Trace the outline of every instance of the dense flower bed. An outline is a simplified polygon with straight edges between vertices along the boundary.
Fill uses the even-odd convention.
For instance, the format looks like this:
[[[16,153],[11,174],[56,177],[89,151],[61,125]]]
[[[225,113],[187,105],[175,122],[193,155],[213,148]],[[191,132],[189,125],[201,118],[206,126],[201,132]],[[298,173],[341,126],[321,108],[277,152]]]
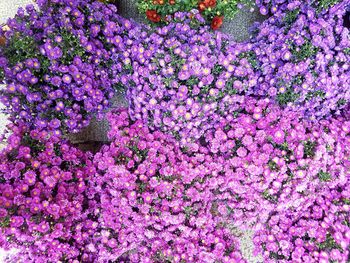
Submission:
[[[218,190],[226,180],[220,172],[221,164],[216,162],[212,157],[201,154],[191,157],[182,153],[171,136],[158,131],[152,133],[141,121],[131,122],[126,111],[110,113],[108,117],[112,128],[109,134],[113,140],[110,146],[105,146],[100,152],[95,155],[94,162],[97,168],[98,175],[93,178],[93,189],[89,192],[99,199],[101,210],[97,211],[95,215],[98,219],[101,234],[98,239],[94,240],[95,248],[103,262],[119,260],[130,262],[213,262],[219,260],[223,262],[245,262],[238,251],[239,245],[230,228],[230,223],[221,214],[227,207],[216,204],[216,199],[222,198]]]
[[[226,179],[231,180],[226,187],[231,196],[229,205],[234,212],[231,218],[234,225],[241,227],[253,226],[256,231],[254,240],[256,251],[264,255],[265,262],[326,262],[330,259],[342,262],[348,258],[350,242],[349,207],[349,172],[350,142],[349,138],[350,122],[343,118],[335,119],[314,124],[306,122],[298,112],[284,111],[265,100],[259,101],[252,99],[245,102],[244,111],[234,120],[224,121],[206,134],[209,151],[216,155],[221,155],[228,161],[225,165]]]
[[[196,27],[203,22],[198,14],[190,14],[178,13],[168,25],[151,32],[144,42],[132,47],[132,58],[134,70],[128,85],[128,97],[132,119],[142,119],[151,127],[173,133],[184,146],[193,147],[192,143],[197,139],[210,127],[222,118],[233,117],[240,111],[239,105],[244,100],[243,96],[268,97],[281,107],[299,111],[309,120],[321,119],[332,114],[340,115],[349,103],[349,68],[346,62],[350,59],[349,48],[349,30],[343,26],[341,18],[345,11],[339,7],[337,12],[326,20],[316,17],[312,10],[299,11],[291,18],[294,9],[287,14],[281,13],[280,17],[276,15],[263,23],[258,34],[251,43],[238,44],[229,42],[226,36],[219,33],[215,34],[209,33],[206,27]],[[312,34],[324,30],[323,38],[318,34]],[[304,25],[310,25],[311,31]],[[285,23],[286,17],[291,21]]]
[[[11,129],[13,133],[9,136],[7,145],[0,155],[0,246],[7,248],[19,248],[21,253],[20,262],[49,262],[57,262],[63,259],[69,260],[80,257],[82,245],[87,237],[89,220],[86,212],[88,206],[86,192],[88,181],[96,172],[91,160],[91,154],[83,152],[71,146],[67,142],[56,136],[42,131],[33,130],[29,131],[25,125],[16,126],[12,125]]]
[[[132,47],[131,54],[134,71],[128,83],[128,90],[129,110],[133,119],[141,119],[151,127],[172,133],[182,144],[188,147],[216,122],[228,116],[234,116],[243,100],[242,94],[249,94],[257,83],[259,75],[257,62],[254,54],[251,50],[252,45],[231,45],[226,35],[220,33],[214,34],[208,31],[208,27],[203,26],[203,19],[197,12],[192,13],[177,13],[173,21],[165,26],[150,32],[148,37],[142,43],[138,43]]]
[[[40,127],[74,132],[88,125],[93,113],[101,113],[107,108],[114,93],[119,87],[120,73],[128,69],[130,65],[127,48],[136,38],[141,39],[140,27],[135,27],[135,24],[117,15],[115,6],[89,1],[80,0],[78,1],[37,1],[41,9],[37,10],[32,6],[27,6],[26,11],[20,8],[15,18],[9,20],[0,35],[4,43],[0,48],[0,81],[2,76],[7,88],[2,91],[1,101],[8,107],[8,112],[16,119],[23,119],[36,128]]]
[[[248,229],[254,230],[254,252],[268,262],[348,262],[350,255],[350,190],[349,186],[350,156],[349,75],[349,31],[343,18],[350,1],[256,1],[261,13],[270,17],[257,27],[250,43],[233,43],[224,34],[211,32],[199,12],[177,13],[159,28],[144,27],[117,16],[115,7],[90,0],[38,0],[39,10],[29,6],[26,13],[21,8],[15,19],[10,19],[0,37],[0,74],[6,84],[2,99],[12,116],[6,148],[0,153],[0,247],[19,248],[21,252],[7,261],[40,262],[247,262],[241,252],[239,233]],[[111,141],[95,154],[86,153],[69,144],[62,135],[62,131],[76,131],[88,124],[91,114],[105,110],[113,93],[125,87],[127,91],[128,109],[110,111],[106,116],[110,126],[109,137]]]
[[[260,7],[263,14],[268,14],[267,6],[271,7],[269,11],[271,16],[259,28],[259,32],[255,40],[254,48],[262,65],[262,75],[264,79],[260,81],[256,90],[258,94],[267,95],[273,98],[282,106],[292,106],[296,110],[301,110],[308,118],[319,119],[328,116],[332,113],[339,114],[339,110],[343,108],[348,104],[350,96],[349,86],[350,76],[349,64],[347,63],[350,59],[350,48],[349,29],[344,24],[344,16],[346,12],[346,8],[350,1],[341,1],[326,12],[319,13],[335,1],[314,1],[321,9],[314,7],[311,3],[298,1],[289,2],[281,1],[277,3],[269,1]]]
[[[348,186],[349,182],[347,181],[347,185],[336,186],[339,188],[324,186],[325,189],[319,189],[306,198],[300,199],[298,203],[282,211],[277,212],[273,211],[266,223],[261,226],[256,232],[254,239],[256,246],[259,247],[259,252],[263,252],[265,262],[325,262],[347,262],[349,255],[350,229],[349,220],[350,216],[349,211],[349,191]]]

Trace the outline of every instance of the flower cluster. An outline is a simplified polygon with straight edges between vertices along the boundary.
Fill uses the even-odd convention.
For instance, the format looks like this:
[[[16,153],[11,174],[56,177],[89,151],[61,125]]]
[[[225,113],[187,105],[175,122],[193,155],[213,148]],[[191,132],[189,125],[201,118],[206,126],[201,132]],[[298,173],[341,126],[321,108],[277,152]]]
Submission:
[[[181,3],[176,1],[140,1],[140,6],[154,22],[161,21],[164,14],[167,23],[158,28],[144,28],[118,16],[115,7],[90,0],[37,0],[38,10],[31,6],[19,10],[0,33],[0,77],[6,85],[1,98],[12,118],[7,145],[0,155],[0,246],[6,248],[21,248],[20,252],[13,260],[27,262],[206,262],[246,262],[241,253],[238,237],[241,230],[254,229],[255,254],[261,254],[265,262],[346,262],[350,257],[350,155],[349,76],[350,46],[349,29],[344,19],[349,1],[328,0],[314,1],[256,0],[261,13],[270,17],[258,27],[250,42],[234,44],[225,34],[211,32],[204,17],[217,13],[229,3],[236,7],[237,1],[198,1],[198,9],[189,13],[175,12]],[[115,91],[127,87],[128,109],[108,112],[110,142],[94,155],[83,152],[62,139],[62,131],[76,131],[88,124],[92,113],[104,112]],[[221,22],[218,16],[211,28],[218,28]]]
[[[198,24],[202,25],[203,21],[198,13],[176,13],[173,21],[165,26],[150,32],[143,42],[133,46],[131,50],[131,56],[134,71],[126,85],[129,87],[127,93],[130,113],[133,119],[141,119],[152,128],[156,128],[171,133],[180,140],[182,145],[189,146],[195,139],[199,139],[202,134],[216,122],[228,116],[234,116],[239,109],[239,105],[245,100],[242,94],[249,94],[257,84],[259,76],[259,65],[251,45],[241,44],[230,45],[227,36],[220,33],[215,34],[209,33],[206,27],[198,27]]]
[[[254,39],[254,50],[259,54],[258,59],[262,65],[262,79],[258,84],[257,90],[258,94],[271,97],[282,106],[293,107],[294,110],[301,110],[309,119],[319,119],[334,113],[338,114],[348,104],[350,97],[349,85],[350,73],[348,62],[350,58],[350,47],[349,30],[344,23],[344,16],[346,12],[345,6],[350,4],[350,1],[328,1],[265,1],[259,4],[261,13],[271,15],[259,28],[259,33]],[[308,2],[313,2],[317,7]]]
[[[89,178],[95,173],[90,154],[84,153],[56,136],[43,131],[33,130],[29,131],[25,125],[11,125],[12,134],[8,138],[7,145],[0,155],[0,246],[4,248],[20,248],[22,262],[55,262],[82,258],[82,247],[88,239],[90,227],[86,212],[87,204],[86,190]]]
[[[228,1],[224,0],[201,0],[195,1],[187,0],[183,1],[175,0],[138,0],[138,5],[140,12],[146,14],[147,19],[152,22],[156,23],[163,22],[168,22],[169,17],[179,11],[184,12],[188,12],[194,10],[198,10],[202,15],[213,30],[219,29],[222,25],[224,18],[233,18],[239,10],[245,5],[252,5],[252,0],[232,0]]]
[[[126,111],[109,113],[108,118],[111,124],[112,128],[109,134],[113,140],[110,146],[104,146],[100,152],[95,155],[94,161],[99,175],[93,178],[92,186],[89,192],[92,199],[97,200],[101,208],[95,211],[93,216],[98,218],[98,230],[100,234],[94,240],[92,249],[98,253],[98,257],[101,262],[113,261],[126,262],[245,262],[238,251],[239,245],[235,237],[231,231],[229,223],[224,216],[227,209],[225,205],[216,202],[216,199],[224,199],[219,190],[225,179],[220,173],[221,165],[208,155],[201,154],[191,157],[183,154],[176,145],[174,139],[170,136],[158,131],[152,133],[141,121],[131,122]]]
[[[225,120],[206,133],[204,141],[207,146],[208,152],[224,158],[223,169],[225,171],[227,184],[222,189],[227,191],[226,204],[234,211],[231,217],[233,226],[245,228],[252,226],[256,231],[254,240],[256,251],[264,256],[265,262],[328,262],[332,260],[342,262],[349,257],[350,238],[349,208],[350,130],[350,122],[343,118],[324,120],[317,124],[310,123],[304,120],[302,115],[296,112],[283,110],[266,100],[247,99],[241,113],[233,120]]]
[[[255,234],[254,243],[260,248],[259,250],[264,256],[266,262],[319,262],[323,263],[332,262],[347,262],[349,256],[350,236],[350,226],[349,222],[350,214],[350,193],[348,187],[344,185],[330,188],[325,185],[324,189],[311,194],[306,198],[299,200],[299,203],[283,211],[273,212],[265,224],[261,225]]]
[[[56,1],[38,0],[39,10],[30,5],[26,7],[26,11],[20,7],[15,18],[9,20],[0,35],[4,42],[0,49],[0,74],[7,85],[2,92],[1,100],[6,106],[13,119],[23,119],[36,128],[40,127],[66,131],[75,132],[87,125],[93,114],[103,112],[115,92],[120,86],[120,75],[124,70],[128,71],[130,66],[127,49],[135,39],[140,39],[140,28],[129,21],[116,15],[116,6],[84,0],[74,1]],[[49,127],[51,122],[55,122],[53,127]]]
[[[278,262],[290,261],[297,262],[344,262],[348,260],[350,244],[350,226],[349,222],[350,214],[349,170],[350,144],[349,138],[350,122],[341,118],[337,120],[324,121],[317,129],[310,129],[309,143],[304,145],[304,159],[299,159],[297,163],[287,162],[285,168],[290,178],[284,181],[276,180],[272,185],[275,189],[267,191],[264,197],[276,204],[269,212],[267,217],[256,226],[256,232],[254,242],[267,261]]]
[[[255,0],[256,4],[259,8],[262,15],[273,15],[277,13],[286,12],[288,10],[292,9],[296,6],[301,4],[301,2],[299,1],[274,0]],[[345,0],[322,0],[318,1],[306,0],[308,1],[303,1],[307,6],[312,8],[319,14],[323,15],[328,12],[332,10],[333,7],[339,4],[348,4],[350,3]]]

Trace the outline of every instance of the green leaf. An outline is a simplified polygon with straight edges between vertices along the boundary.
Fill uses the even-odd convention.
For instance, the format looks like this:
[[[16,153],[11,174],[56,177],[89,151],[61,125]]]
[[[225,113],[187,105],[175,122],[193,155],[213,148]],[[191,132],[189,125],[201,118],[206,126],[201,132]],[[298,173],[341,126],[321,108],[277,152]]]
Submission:
[[[320,181],[326,182],[331,180],[332,178],[330,173],[324,172],[322,169],[317,175]]]
[[[286,106],[288,103],[292,102],[292,103],[296,101],[300,96],[298,93],[294,92],[294,89],[290,87],[283,93],[278,94],[277,96],[277,100],[278,104],[282,106]]]
[[[296,20],[300,12],[300,8],[298,8],[293,10],[292,10],[286,13],[285,17],[284,18],[284,22],[287,26],[291,26]]]
[[[319,13],[323,11],[328,9],[333,6],[339,2],[341,1],[339,0],[315,0],[314,3],[315,6],[316,4],[316,12]]]
[[[273,203],[276,203],[277,201],[277,197],[268,193],[268,190],[265,190],[262,194],[263,198]]]
[[[10,225],[10,216],[7,216],[3,218],[0,220],[0,228],[8,228]]]
[[[275,161],[271,160],[268,162],[268,165],[271,171],[279,171],[279,167]]]
[[[310,141],[305,142],[304,145],[304,158],[313,158],[315,155],[317,143],[309,140]]]
[[[313,98],[325,98],[326,93],[324,91],[318,90],[316,91],[312,91],[308,92],[306,96],[306,100],[311,100]]]
[[[342,106],[346,105],[347,101],[343,98],[339,100],[338,99],[337,105],[338,107],[342,107]]]
[[[298,46],[293,43],[292,45],[291,43],[291,52],[293,56],[294,61],[296,62],[300,62],[305,60],[314,56],[318,53],[318,47],[314,46],[310,40],[305,38],[304,40],[305,40],[304,44],[302,46]]]
[[[38,46],[33,37],[20,34],[21,33],[15,33],[13,37],[9,40],[8,44],[3,48],[3,52],[4,56],[8,59],[9,65],[12,67],[16,65],[21,62],[24,62],[26,59],[38,57],[40,55],[39,51]]]
[[[327,233],[326,240],[323,242],[317,244],[318,247],[321,251],[335,249],[340,249],[338,250],[343,251],[342,247],[337,243],[336,242],[330,233]]]

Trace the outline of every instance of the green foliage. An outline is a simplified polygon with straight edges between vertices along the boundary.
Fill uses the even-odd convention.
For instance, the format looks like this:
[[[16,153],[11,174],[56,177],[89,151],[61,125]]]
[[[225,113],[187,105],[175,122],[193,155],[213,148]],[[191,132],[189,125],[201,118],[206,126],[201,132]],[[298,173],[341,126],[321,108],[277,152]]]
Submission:
[[[309,140],[310,141],[305,142],[304,145],[304,158],[313,158],[315,155],[317,143]]]
[[[312,91],[308,92],[306,96],[306,100],[311,100],[313,98],[317,98],[317,97],[321,98],[325,98],[325,94],[326,95],[324,91],[318,90],[316,91]]]
[[[263,198],[273,203],[276,203],[277,201],[277,197],[268,193],[268,190],[265,190],[262,194]]]
[[[158,251],[152,258],[153,261],[151,262],[160,262],[169,263],[173,262],[171,258],[165,255],[162,251]]]
[[[121,94],[122,94],[124,93],[126,89],[124,85],[120,82],[117,82],[119,83],[113,84],[113,86],[115,91]]]
[[[33,139],[32,137],[27,134],[22,137],[22,144],[30,148],[31,150],[31,155],[36,156],[40,153],[44,151],[45,149],[45,145],[42,143],[38,141]]]
[[[283,255],[279,254],[275,252],[270,252],[269,256],[271,259],[282,260],[286,259],[287,258]]]
[[[347,101],[343,98],[339,100],[338,99],[337,106],[340,107],[346,105]]]
[[[194,77],[189,78],[186,82],[186,84],[189,86],[193,86],[198,84],[199,82],[200,81],[196,78]]]
[[[342,251],[342,247],[338,244],[336,242],[330,233],[328,233],[325,241],[317,244],[318,247],[321,251],[334,249],[338,249]]]
[[[10,225],[10,216],[7,216],[3,218],[0,220],[0,228],[8,228]]]
[[[349,219],[345,219],[342,223],[344,225],[348,227],[350,227],[350,220]]]
[[[177,131],[172,131],[172,133],[174,137],[177,141],[180,141],[181,137],[179,132]]]
[[[63,54],[62,58],[61,59],[62,63],[67,64],[65,65],[70,65],[73,60],[77,55],[83,59],[84,59],[86,55],[86,51],[85,50],[81,45],[78,37],[75,36],[75,35],[68,31],[64,30],[59,34],[62,36],[62,42],[61,46]]]
[[[218,65],[216,64],[213,69],[212,72],[214,75],[219,75],[224,71],[224,67],[222,65]]]
[[[238,92],[237,90],[233,88],[233,83],[232,79],[230,79],[226,82],[225,87],[225,93],[231,96],[237,94]]]
[[[137,184],[138,188],[138,192],[141,193],[145,192],[147,188],[147,184],[139,180],[138,180]]]
[[[148,153],[148,150],[146,149],[142,150],[138,149],[139,148],[135,145],[130,146],[128,148],[134,152],[136,156],[137,155],[141,160],[143,160],[147,157]]]
[[[122,154],[121,153],[118,157],[114,158],[116,163],[117,164],[121,164],[123,165],[127,163],[130,159],[130,158]]]
[[[252,51],[247,51],[249,52],[245,52],[239,55],[241,56],[238,57],[243,58],[247,58],[248,61],[255,70],[258,70],[260,67],[260,65],[257,59],[256,54]]]
[[[243,146],[243,144],[241,140],[239,139],[235,139],[235,145],[232,149],[231,152],[235,155],[237,154],[237,150],[241,147]]]
[[[295,22],[300,12],[300,11],[299,7],[298,9],[295,9],[288,12],[287,13],[284,19],[284,23],[289,27]]]
[[[350,199],[344,198],[343,201],[345,204],[350,205]]]
[[[291,87],[290,87],[283,93],[278,94],[277,96],[277,100],[278,104],[282,106],[286,106],[287,104],[291,102],[294,102],[301,96],[297,93],[293,91],[295,90]]]
[[[36,57],[39,55],[39,51],[36,43],[33,37],[16,33],[13,37],[9,39],[8,44],[3,48],[3,52],[4,56],[8,59],[9,65],[12,67],[19,63],[24,61],[27,59]],[[0,78],[1,80],[1,75]]]
[[[299,47],[294,44],[291,44],[291,52],[295,61],[296,62],[300,62],[312,57],[316,55],[318,51],[318,48],[312,44],[312,43],[309,39],[305,39],[305,41],[303,45]]]
[[[271,171],[279,171],[279,167],[275,161],[271,160],[268,162],[268,165]]]
[[[4,71],[1,67],[0,70],[0,82],[1,84],[4,80],[5,75],[4,77]]]
[[[319,13],[330,8],[339,2],[341,0],[315,0],[314,3],[314,4],[316,7],[316,12]]]
[[[332,179],[331,174],[323,171],[322,169],[317,175],[320,180],[321,181],[325,181],[323,182],[330,181]]]
[[[198,213],[194,208],[190,206],[186,206],[184,209],[184,212],[187,220],[191,218],[192,216],[197,214]]]

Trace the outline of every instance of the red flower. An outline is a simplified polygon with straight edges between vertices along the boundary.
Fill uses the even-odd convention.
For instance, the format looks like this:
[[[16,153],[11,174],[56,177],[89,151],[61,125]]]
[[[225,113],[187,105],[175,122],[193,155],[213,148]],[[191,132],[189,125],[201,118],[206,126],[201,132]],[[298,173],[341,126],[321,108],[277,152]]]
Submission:
[[[198,6],[198,10],[201,12],[203,12],[206,8],[206,6],[204,2],[199,2]]]
[[[216,5],[216,0],[204,0],[204,3],[206,7],[215,7]]]
[[[219,29],[222,25],[223,21],[223,16],[215,16],[212,21],[211,26],[212,29],[215,30]]]
[[[160,22],[161,18],[159,14],[158,14],[156,10],[147,10],[146,13],[147,18],[151,21],[154,22]]]

